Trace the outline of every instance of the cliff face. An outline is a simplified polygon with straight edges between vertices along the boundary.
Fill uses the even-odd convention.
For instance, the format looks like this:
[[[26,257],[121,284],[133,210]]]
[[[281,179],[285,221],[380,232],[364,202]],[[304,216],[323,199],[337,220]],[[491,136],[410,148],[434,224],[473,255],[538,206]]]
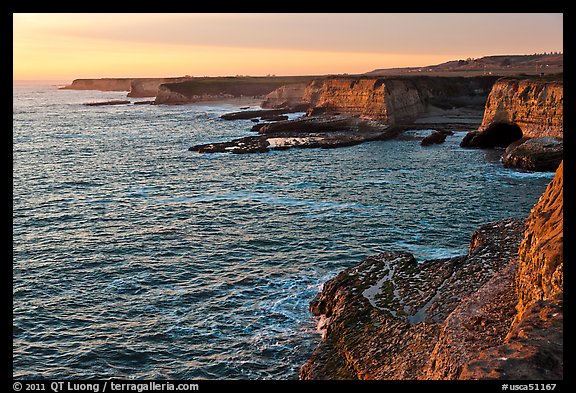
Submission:
[[[76,79],[70,85],[62,87],[61,89],[80,90],[118,91],[128,91],[127,97],[152,97],[156,96],[159,87],[162,83],[179,82],[185,81],[191,79],[191,77],[169,77],[167,78],[112,78],[90,79]]]
[[[554,179],[533,209],[525,224],[522,220],[507,220],[482,226],[471,238],[469,255],[452,259],[428,261],[418,264],[409,253],[385,253],[367,259],[357,266],[347,269],[325,284],[323,290],[310,305],[311,313],[320,317],[325,337],[300,372],[301,379],[558,379],[563,377],[563,316],[562,311],[563,273],[562,164]]]
[[[100,79],[77,79],[73,81],[71,85],[65,86],[60,89],[79,90],[89,90],[112,91],[130,91],[131,86],[132,78],[102,78]]]
[[[391,124],[414,120],[427,111],[429,105],[450,108],[483,104],[494,81],[494,77],[457,78],[447,77],[392,77],[380,78],[336,77],[310,83],[305,90],[303,100],[310,103],[312,107],[311,114],[316,114],[330,112],[340,112],[344,114],[377,120]]]
[[[519,247],[519,261],[515,280],[517,313],[505,339],[498,345],[486,349],[477,354],[473,360],[464,365],[459,379],[563,379],[563,166],[561,162],[553,180],[532,210],[528,219],[524,238]]]
[[[563,164],[561,163],[552,182],[548,186],[545,192],[531,211],[525,236],[519,248],[520,261],[517,279],[517,284],[519,301],[518,310],[520,317],[530,304],[540,300],[548,300],[563,292]]]
[[[263,108],[273,108],[290,107],[305,104],[309,104],[309,101],[304,101],[304,94],[308,83],[297,83],[295,84],[285,85],[278,88],[266,95],[265,99],[260,106]]]
[[[563,83],[558,81],[552,82],[533,80],[520,80],[503,78],[494,84],[486,102],[484,117],[480,128],[481,132],[493,123],[516,123],[521,129],[524,136],[533,137],[563,137]]]
[[[425,98],[410,80],[400,80],[337,78],[324,81],[315,105],[316,112],[327,109],[338,112],[342,112],[366,118],[377,119],[389,123],[394,123],[402,119],[414,118],[425,110]]]
[[[159,86],[164,83],[172,83],[185,81],[191,79],[191,77],[174,77],[172,78],[137,78],[132,80],[130,86],[130,92],[128,93],[128,97],[154,97],[157,95]]]

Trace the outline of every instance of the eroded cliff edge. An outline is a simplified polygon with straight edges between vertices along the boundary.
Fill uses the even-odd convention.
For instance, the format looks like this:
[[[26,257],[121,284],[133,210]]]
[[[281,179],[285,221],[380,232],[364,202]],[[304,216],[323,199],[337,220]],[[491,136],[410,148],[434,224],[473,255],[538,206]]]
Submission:
[[[531,137],[563,137],[563,81],[545,81],[529,79],[501,78],[494,84],[486,102],[484,115],[480,130],[484,130],[491,124],[497,122],[513,123],[519,126],[524,136]]]
[[[563,379],[563,322],[562,305],[563,283],[563,171],[561,164],[553,180],[531,212],[526,221],[511,219],[485,225],[473,234],[467,256],[418,263],[410,253],[388,252],[368,258],[358,265],[345,270],[327,282],[310,307],[324,331],[324,338],[300,372],[301,379]]]

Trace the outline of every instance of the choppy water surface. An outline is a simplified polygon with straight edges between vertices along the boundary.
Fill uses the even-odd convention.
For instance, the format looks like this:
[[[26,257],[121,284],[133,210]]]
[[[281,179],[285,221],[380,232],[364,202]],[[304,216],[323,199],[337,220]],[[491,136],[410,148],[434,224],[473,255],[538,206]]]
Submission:
[[[23,378],[41,378],[294,379],[320,338],[307,306],[327,278],[381,250],[407,250],[421,260],[466,253],[470,236],[480,224],[508,217],[525,217],[554,175],[516,172],[500,166],[497,153],[459,148],[462,132],[448,138],[444,145],[422,148],[417,141],[403,140],[375,142],[339,149],[301,149],[250,155],[215,154],[205,155],[187,151],[190,145],[249,135],[250,121],[223,121],[218,116],[237,109],[239,105],[131,106],[84,107],[81,103],[125,98],[122,92],[61,91],[52,86],[14,86],[13,114],[13,376]]]

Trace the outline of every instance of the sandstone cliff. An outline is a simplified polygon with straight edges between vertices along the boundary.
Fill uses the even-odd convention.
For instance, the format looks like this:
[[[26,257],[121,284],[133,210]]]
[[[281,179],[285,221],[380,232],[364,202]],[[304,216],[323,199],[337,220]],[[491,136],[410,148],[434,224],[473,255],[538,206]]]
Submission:
[[[562,312],[563,272],[562,165],[526,221],[511,219],[483,226],[471,238],[469,255],[450,259],[427,261],[419,265],[409,253],[388,252],[364,260],[360,265],[346,269],[324,285],[323,290],[310,305],[312,313],[319,317],[324,331],[324,338],[300,372],[301,379],[561,379],[563,375],[563,316]]]
[[[531,212],[524,238],[519,249],[520,260],[517,284],[519,301],[518,309],[520,317],[528,305],[536,301],[543,300],[548,300],[563,292],[563,164],[561,163],[553,180]]]
[[[89,90],[112,91],[130,91],[131,81],[132,83],[132,78],[102,78],[98,79],[76,79],[69,85],[60,88],[60,89],[77,90]]]
[[[315,81],[307,86],[303,98],[305,102],[310,102],[312,107],[311,114],[330,112],[340,112],[345,114],[378,120],[391,124],[413,120],[425,113],[428,109],[428,105],[443,107],[458,107],[483,105],[495,77],[456,78],[444,77],[415,77],[389,77],[385,78],[347,77],[328,78],[322,81]]]
[[[159,86],[165,83],[171,83],[182,82],[191,79],[191,77],[169,77],[167,78],[135,78],[131,80],[130,88],[130,92],[128,93],[128,97],[154,97],[157,95]]]
[[[286,107],[301,106],[304,104],[308,104],[310,103],[304,100],[304,94],[308,83],[296,83],[294,84],[284,85],[267,94],[261,105],[262,108],[279,108]]]
[[[542,137],[546,136],[557,137],[563,137],[563,82],[559,81],[552,82],[527,79],[523,80],[504,78],[495,83],[487,99],[484,116],[480,130],[484,130],[491,124],[497,122],[518,124],[524,136],[533,137]]]
[[[502,78],[494,84],[486,102],[482,123],[478,130],[470,131],[461,142],[461,147],[483,148],[504,147],[503,164],[508,167],[519,168],[534,171],[555,171],[563,157],[563,81],[545,81],[537,79],[525,79],[521,80],[506,78]]]

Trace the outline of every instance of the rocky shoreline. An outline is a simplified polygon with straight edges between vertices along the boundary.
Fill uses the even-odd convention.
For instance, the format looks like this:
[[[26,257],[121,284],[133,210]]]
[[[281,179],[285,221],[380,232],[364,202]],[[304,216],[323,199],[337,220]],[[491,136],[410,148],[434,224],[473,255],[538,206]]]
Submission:
[[[203,153],[263,153],[273,150],[293,148],[329,148],[349,146],[368,141],[390,139],[400,135],[402,130],[431,130],[431,134],[420,141],[423,146],[440,144],[455,131],[469,131],[461,143],[461,147],[486,149],[499,148],[507,149],[502,158],[503,166],[534,171],[555,171],[563,157],[562,105],[563,99],[562,81],[519,80],[511,78],[478,78],[474,79],[437,77],[371,78],[337,77],[279,87],[267,95],[261,105],[263,109],[241,111],[222,115],[225,120],[249,119],[258,124],[251,129],[256,135],[219,143],[207,143],[193,146],[188,150]],[[287,121],[286,113],[307,112],[304,117]]]
[[[562,213],[563,168],[561,164],[553,180],[526,220],[510,219],[484,225],[472,235],[468,255],[454,258],[417,262],[411,254],[402,252],[386,252],[366,259],[356,266],[348,268],[324,284],[323,289],[310,304],[310,310],[319,320],[319,326],[323,331],[323,340],[300,371],[300,379],[563,379],[563,328],[562,299],[563,292]]]
[[[417,262],[412,254],[401,252],[385,252],[366,259],[356,266],[348,268],[324,284],[323,289],[310,304],[310,312],[317,317],[323,339],[307,362],[300,368],[300,379],[400,379],[423,380],[485,379],[554,380],[563,378],[563,215],[563,177],[562,82],[503,80],[492,87],[483,112],[482,123],[466,135],[461,144],[465,148],[503,148],[502,165],[533,171],[556,171],[555,177],[526,220],[510,219],[484,225],[472,235],[468,255],[455,258]],[[404,108],[411,108],[413,116],[401,116],[405,127],[415,127],[424,112],[414,101],[413,94]],[[449,131],[439,122],[429,128],[437,130],[421,141],[423,145],[441,143]],[[307,113],[324,115],[336,109],[316,106]],[[387,117],[391,130],[403,129],[397,118]],[[382,112],[376,115],[370,110],[369,118],[382,120]]]

